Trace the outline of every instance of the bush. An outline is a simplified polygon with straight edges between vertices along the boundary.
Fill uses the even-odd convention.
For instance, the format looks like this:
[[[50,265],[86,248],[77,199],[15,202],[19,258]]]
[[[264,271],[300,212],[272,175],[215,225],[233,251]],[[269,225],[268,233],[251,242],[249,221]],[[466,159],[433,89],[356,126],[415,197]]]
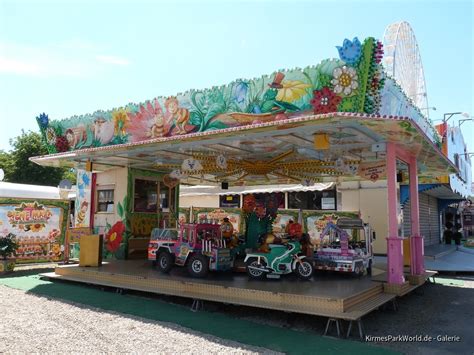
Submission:
[[[18,245],[16,242],[16,235],[12,234],[13,233],[9,233],[5,236],[0,238],[0,257],[5,260],[9,257],[12,256],[16,256],[16,251],[18,247]]]

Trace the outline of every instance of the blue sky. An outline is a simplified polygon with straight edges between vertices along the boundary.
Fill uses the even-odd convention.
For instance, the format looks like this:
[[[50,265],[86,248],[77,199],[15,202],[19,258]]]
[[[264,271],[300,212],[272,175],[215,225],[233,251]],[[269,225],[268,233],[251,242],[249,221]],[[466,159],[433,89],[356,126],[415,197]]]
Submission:
[[[432,119],[441,119],[443,113],[459,111],[473,114],[473,1],[467,1],[278,1],[98,1],[42,1],[0,0],[0,149],[10,150],[8,139],[20,134],[22,129],[37,131],[35,116],[45,111],[52,120],[122,106],[130,102],[139,102],[159,96],[224,84],[238,78],[253,78],[279,69],[314,65],[323,59],[337,57],[336,45],[341,45],[344,38],[373,36],[382,39],[385,28],[391,23],[404,20],[410,23],[416,35],[422,56],[430,105],[438,109],[430,114]],[[468,122],[463,125],[469,151],[474,151],[474,123]]]

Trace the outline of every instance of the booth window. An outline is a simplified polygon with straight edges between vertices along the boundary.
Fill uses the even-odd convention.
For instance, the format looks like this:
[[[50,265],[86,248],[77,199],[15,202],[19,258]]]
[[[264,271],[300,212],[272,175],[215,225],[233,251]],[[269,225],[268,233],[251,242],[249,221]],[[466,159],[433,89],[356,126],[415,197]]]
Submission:
[[[175,227],[175,220],[176,206],[175,195],[176,191],[175,188],[171,188],[162,182],[159,182],[159,212],[161,212],[161,216],[163,227]]]
[[[335,188],[330,190],[320,191],[308,191],[288,192],[288,208],[291,209],[316,210],[336,210],[337,206],[336,202],[336,192]]]
[[[134,212],[140,212],[157,213],[158,188],[158,183],[157,181],[141,179],[135,179],[134,184]]]
[[[219,207],[222,208],[239,208],[240,206],[240,195],[220,195],[219,198]]]
[[[106,212],[110,213],[114,212],[114,189],[110,188],[104,188],[98,187],[97,192],[97,212]]]
[[[277,202],[278,204],[278,208],[282,208],[281,209],[285,208],[285,194],[282,192],[273,192],[269,193],[255,193],[251,195],[253,195],[255,199],[257,204],[263,204],[265,205],[268,201],[272,200]],[[248,195],[244,195],[244,200],[245,198]]]

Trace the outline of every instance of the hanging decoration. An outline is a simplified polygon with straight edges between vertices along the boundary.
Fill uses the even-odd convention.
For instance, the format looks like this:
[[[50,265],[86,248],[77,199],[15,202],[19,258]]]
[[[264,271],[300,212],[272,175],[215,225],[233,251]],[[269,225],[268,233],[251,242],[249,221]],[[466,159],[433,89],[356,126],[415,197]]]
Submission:
[[[304,179],[301,181],[301,185],[307,187],[313,186],[314,184],[314,182],[310,179]]]
[[[335,168],[340,171],[345,171],[345,164],[346,166],[344,159],[341,157],[340,157],[336,159],[335,164]]]
[[[251,181],[258,177],[263,177],[267,180],[272,179],[278,179],[295,183],[299,183],[305,179],[315,182],[321,181],[321,177],[343,175],[344,171],[344,166],[351,163],[359,163],[359,161],[351,160],[345,160],[339,161],[339,165],[337,166],[334,158],[329,154],[324,154],[324,160],[320,159],[304,159],[294,158],[295,150],[289,150],[270,158],[264,160],[248,159],[226,158],[226,169],[222,169],[222,165],[218,166],[217,160],[215,156],[206,156],[202,154],[197,154],[187,160],[194,168],[194,170],[184,170],[181,164],[164,164],[160,165],[160,169],[176,170],[181,174],[203,180],[207,176],[212,175],[216,182],[222,181],[229,182],[233,185],[238,186],[242,186],[246,180]],[[329,135],[325,132],[321,137],[324,145],[328,144]],[[324,150],[324,152],[329,152],[329,150]]]
[[[199,160],[192,158],[188,158],[184,160],[181,166],[182,171],[187,172],[192,172],[199,171],[203,169],[202,165]]]
[[[330,148],[330,144],[329,135],[326,133],[319,133],[314,135],[314,145],[315,149],[320,150],[327,150]]]
[[[224,170],[227,169],[227,160],[225,156],[221,154],[216,157],[216,166],[219,168]]]
[[[359,164],[355,163],[351,163],[353,164],[346,164],[345,167],[345,171],[348,175],[349,174],[353,176],[356,176],[358,172],[359,166]]]
[[[169,175],[171,178],[181,180],[186,179],[188,177],[186,173],[185,173],[179,169],[176,169],[172,171],[171,172]]]
[[[163,176],[163,183],[168,187],[171,189],[175,187],[179,184],[179,179],[171,177],[170,174],[167,174]]]

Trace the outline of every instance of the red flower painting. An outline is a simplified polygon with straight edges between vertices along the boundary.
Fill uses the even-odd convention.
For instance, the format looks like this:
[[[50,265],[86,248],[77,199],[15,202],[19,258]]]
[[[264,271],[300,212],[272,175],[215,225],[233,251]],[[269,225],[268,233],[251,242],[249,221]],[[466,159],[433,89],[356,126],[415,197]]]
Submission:
[[[325,87],[320,90],[315,90],[313,93],[313,98],[310,102],[314,109],[314,113],[319,114],[334,112],[337,112],[337,107],[343,98],[337,95],[327,87]]]
[[[108,251],[113,252],[117,251],[123,238],[123,236],[122,236],[125,231],[125,225],[120,221],[113,225],[107,233],[105,238],[105,242],[106,248]]]

